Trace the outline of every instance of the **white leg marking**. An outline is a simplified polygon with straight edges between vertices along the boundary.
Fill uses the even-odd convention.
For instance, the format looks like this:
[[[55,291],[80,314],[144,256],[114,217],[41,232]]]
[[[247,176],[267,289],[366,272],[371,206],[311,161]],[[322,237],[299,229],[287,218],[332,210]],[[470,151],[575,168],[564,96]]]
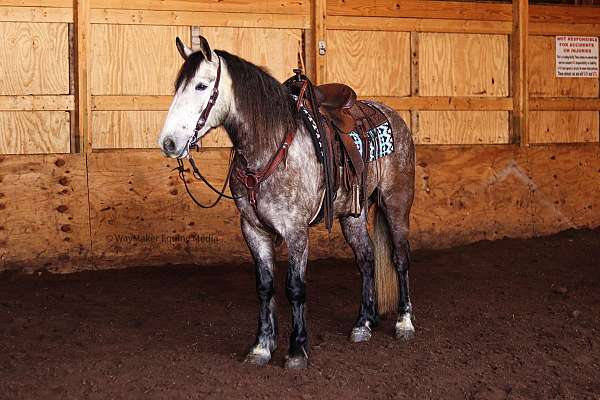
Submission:
[[[267,347],[263,347],[263,346],[259,344],[260,345],[255,346],[251,351],[252,354],[255,355],[262,357],[270,357],[271,353],[269,349]]]
[[[411,315],[410,313],[406,313],[400,317],[396,323],[395,328],[398,331],[413,331],[415,330],[411,320]]]

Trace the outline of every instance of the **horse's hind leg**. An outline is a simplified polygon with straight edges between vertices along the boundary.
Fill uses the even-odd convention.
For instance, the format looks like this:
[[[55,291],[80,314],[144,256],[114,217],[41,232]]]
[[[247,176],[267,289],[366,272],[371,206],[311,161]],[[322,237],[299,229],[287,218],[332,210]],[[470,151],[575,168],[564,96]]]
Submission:
[[[357,218],[349,216],[340,218],[340,222],[344,236],[351,247],[354,253],[357,264],[361,274],[362,282],[362,298],[358,318],[351,333],[350,338],[351,342],[359,342],[368,341],[371,337],[371,327],[375,325],[377,320],[377,314],[375,297],[374,276],[374,256],[373,245],[368,233],[365,211]]]
[[[276,348],[277,333],[276,306],[274,296],[273,270],[274,264],[274,257],[273,242],[271,236],[267,233],[254,226],[242,218],[242,232],[254,259],[256,271],[256,285],[259,301],[259,307],[258,328],[257,337],[254,345],[244,361],[259,365],[265,365],[270,361],[272,353]]]

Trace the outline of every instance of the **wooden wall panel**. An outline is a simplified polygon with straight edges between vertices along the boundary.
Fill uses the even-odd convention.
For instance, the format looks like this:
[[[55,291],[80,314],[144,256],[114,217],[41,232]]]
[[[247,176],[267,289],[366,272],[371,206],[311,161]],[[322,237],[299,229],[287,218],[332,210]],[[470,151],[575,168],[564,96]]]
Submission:
[[[530,143],[567,143],[590,142],[598,142],[600,139],[599,126],[599,115],[598,111],[530,111],[529,135]]]
[[[17,111],[13,112],[0,112],[0,154],[29,154],[52,153],[68,153],[70,150],[70,117],[69,112],[57,111]]]
[[[415,201],[411,215],[411,226],[410,237],[414,247],[429,248],[449,247],[473,241],[498,239],[505,237],[530,237],[532,233],[532,220],[527,159],[525,151],[516,146],[472,146],[466,147],[418,146],[416,153]]]
[[[262,13],[285,14],[310,14],[310,1],[306,0],[194,0],[129,0],[125,1],[121,0],[91,0],[91,9],[97,9],[112,8],[123,9],[171,11],[200,11],[226,13]]]
[[[93,111],[92,116],[93,148],[98,149],[131,148],[158,148],[157,141],[167,113],[166,111]]]
[[[532,198],[534,202],[534,235],[541,235],[552,234],[567,229],[594,228],[600,226],[600,150],[600,144],[587,144],[583,145],[533,146],[527,151],[530,165],[530,175],[533,183]]]
[[[412,127],[414,140],[418,144],[492,144],[509,143],[509,116],[507,111],[418,111],[417,125]]]
[[[327,31],[327,82],[338,82],[347,84],[353,87],[359,96],[410,96],[410,34],[406,32],[345,31],[331,31]]]
[[[226,50],[268,70],[273,76],[281,82],[293,75],[292,70],[298,67],[298,56],[302,51],[302,32],[298,29],[237,28],[215,27],[201,28],[201,33],[208,41],[212,48]]]
[[[508,68],[508,36],[502,35],[463,34],[440,33],[420,33],[419,38],[419,93],[423,96],[490,96],[501,97],[508,96],[509,91]]]
[[[87,180],[85,154],[67,154],[55,155],[0,156],[0,270],[15,269],[27,272],[32,272],[39,269],[49,270],[53,272],[67,272],[80,271],[91,267],[89,218]]]
[[[99,269],[171,263],[219,264],[248,262],[250,258],[240,232],[238,214],[232,202],[224,201],[214,210],[201,210],[192,203],[173,169],[176,163],[154,151],[99,152],[86,155],[0,156],[0,270],[17,269],[28,271],[47,269],[56,272],[76,271],[93,267]],[[600,191],[600,144],[521,147],[517,146],[418,146],[414,204],[411,216],[411,243],[416,248],[440,248],[506,237],[531,237],[537,234],[549,234],[571,228],[594,228],[600,226]],[[337,228],[330,237],[322,226],[311,230],[310,258],[349,257],[350,252]],[[226,174],[228,150],[211,150],[199,153],[196,158],[211,181],[219,185]],[[204,201],[215,198],[206,188],[194,182],[191,189]]]
[[[190,28],[185,26],[112,25],[99,25],[93,24],[92,32],[90,64],[91,72],[91,94],[96,95],[171,95],[174,91],[174,82],[177,73],[183,61],[176,49],[175,39],[178,35],[184,42],[190,45]]]
[[[510,5],[502,4],[495,4],[476,2],[416,0],[409,1],[387,0],[329,0],[327,4],[328,15],[374,16],[387,17],[437,18],[442,19],[450,19],[502,21],[511,20],[511,10]]]
[[[0,22],[0,95],[15,95],[38,94],[48,95],[69,93],[69,61],[68,28],[66,23],[22,23]]]
[[[598,79],[590,78],[556,78],[556,61],[555,36],[530,36],[529,41],[529,88],[530,96],[535,97],[598,97],[599,93],[599,84]]]

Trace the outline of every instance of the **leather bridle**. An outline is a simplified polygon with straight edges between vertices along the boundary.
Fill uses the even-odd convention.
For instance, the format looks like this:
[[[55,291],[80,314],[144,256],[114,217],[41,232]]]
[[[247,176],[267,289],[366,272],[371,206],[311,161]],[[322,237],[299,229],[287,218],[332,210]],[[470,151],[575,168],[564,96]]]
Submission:
[[[202,208],[211,208],[217,205],[223,197],[228,199],[235,200],[239,198],[227,195],[225,192],[232,173],[232,162],[234,155],[234,151],[230,154],[229,169],[225,182],[221,190],[214,187],[200,172],[190,152],[194,148],[198,148],[199,133],[205,126],[210,113],[218,98],[219,94],[219,87],[221,75],[221,60],[217,54],[218,64],[216,77],[211,95],[206,106],[200,115],[197,121],[192,138],[188,142],[186,146],[188,150],[188,160],[192,169],[192,175],[198,180],[203,182],[213,191],[218,194],[217,199],[208,205],[203,204],[196,199],[189,189],[185,176],[186,171],[182,159],[177,157],[178,167],[176,168],[188,194],[195,203]]]

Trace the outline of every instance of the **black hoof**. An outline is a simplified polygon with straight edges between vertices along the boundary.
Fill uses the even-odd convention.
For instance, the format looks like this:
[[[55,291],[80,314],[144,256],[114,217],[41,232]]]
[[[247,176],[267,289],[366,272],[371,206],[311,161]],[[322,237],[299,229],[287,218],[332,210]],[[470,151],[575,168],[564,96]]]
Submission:
[[[299,356],[291,357],[287,357],[285,363],[284,367],[287,369],[306,369],[308,366],[308,358],[303,355]]]
[[[354,327],[350,335],[350,341],[354,343],[365,342],[370,340],[372,336],[372,333],[370,329],[366,326],[361,326],[363,327]]]

